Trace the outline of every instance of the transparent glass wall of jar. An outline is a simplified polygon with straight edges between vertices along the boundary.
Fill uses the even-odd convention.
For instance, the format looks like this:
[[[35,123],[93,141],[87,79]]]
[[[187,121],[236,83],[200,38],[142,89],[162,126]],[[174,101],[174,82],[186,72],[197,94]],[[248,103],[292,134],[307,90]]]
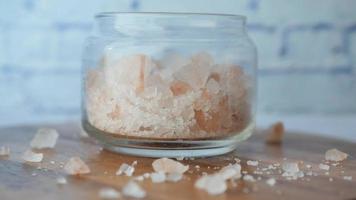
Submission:
[[[249,137],[253,133],[255,113],[256,73],[257,57],[255,47],[245,31],[245,17],[236,15],[177,13],[100,13],[95,18],[95,32],[86,42],[83,55],[82,114],[82,125],[89,135],[97,139],[105,148],[117,152],[151,157],[208,156],[223,154],[234,150],[239,143]]]

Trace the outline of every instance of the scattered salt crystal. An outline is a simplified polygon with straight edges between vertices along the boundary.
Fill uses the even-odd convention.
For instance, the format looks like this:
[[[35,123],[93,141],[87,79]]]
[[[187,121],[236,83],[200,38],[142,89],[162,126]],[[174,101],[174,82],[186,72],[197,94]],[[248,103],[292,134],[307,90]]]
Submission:
[[[130,197],[139,198],[144,198],[146,196],[146,192],[136,183],[132,181],[130,181],[123,187],[122,191],[123,195]]]
[[[267,135],[266,142],[270,144],[280,144],[282,141],[284,133],[284,126],[282,122],[279,122],[272,124],[270,128],[267,131]]]
[[[296,173],[299,172],[299,168],[298,163],[289,162],[287,163],[283,163],[282,165],[282,169],[286,172],[292,173]]]
[[[145,179],[144,176],[137,176],[133,178],[135,179],[133,180],[139,181],[143,181]]]
[[[230,179],[232,178],[237,179],[241,177],[241,165],[236,163],[235,164],[231,164],[222,168],[218,173],[224,180]]]
[[[10,154],[10,148],[6,146],[1,146],[0,149],[0,156],[9,156]]]
[[[182,164],[181,163],[168,158],[161,158],[156,160],[152,163],[152,165],[153,169],[157,172],[172,173],[179,173],[183,174],[185,172],[189,169],[189,166],[186,166]]]
[[[343,179],[345,180],[352,181],[352,176],[344,176]]]
[[[340,151],[337,149],[331,149],[327,151],[326,151],[325,155],[325,159],[331,161],[335,161],[337,162],[345,160],[348,156],[349,155],[345,153],[341,151]]]
[[[211,195],[216,195],[224,193],[227,189],[227,185],[225,181],[221,176],[214,174],[213,175],[209,175],[203,176],[196,181],[195,183],[195,187],[199,189],[205,190],[207,192]]]
[[[55,163],[55,161],[49,161],[51,162],[49,163],[54,165]]]
[[[312,176],[313,174],[313,172],[311,171],[309,171],[307,172],[306,173],[307,176]]]
[[[28,150],[25,152],[24,153],[22,157],[24,161],[25,160],[27,162],[41,162],[43,158],[43,153],[37,153],[30,151],[32,150]]]
[[[67,183],[67,180],[63,177],[58,177],[56,180],[57,184],[58,184],[62,185]]]
[[[88,166],[78,157],[71,157],[68,162],[65,164],[64,169],[67,174],[74,175],[86,174],[90,173],[90,170]]]
[[[102,199],[117,199],[121,197],[121,193],[116,190],[112,188],[103,188],[99,190],[99,197]]]
[[[321,164],[323,163],[319,164],[319,168],[323,170],[327,170],[327,172],[330,168],[330,166],[325,164]]]
[[[181,180],[183,176],[181,175],[183,174],[177,173],[171,173],[167,174],[166,180],[172,182],[177,182]]]
[[[253,182],[255,182],[255,178],[253,176],[246,174],[248,175],[244,175],[243,178],[244,181]]]
[[[247,163],[247,165],[254,166],[258,166],[259,162],[257,161],[248,160]]]
[[[151,176],[151,181],[154,183],[161,183],[165,181],[166,180],[166,176],[164,172],[160,171],[161,172],[157,172],[151,173],[150,178]]]
[[[331,183],[333,180],[333,178],[330,177],[329,180]]]
[[[265,182],[270,186],[274,186],[276,184],[276,180],[274,178],[270,178]]]
[[[150,173],[144,173],[143,176],[145,178],[149,178],[150,177]]]
[[[39,149],[48,148],[54,148],[55,145],[59,135],[57,131],[55,129],[47,128],[43,128],[39,129],[29,145],[33,148]]]
[[[308,165],[307,163],[306,168],[311,169],[312,167],[309,163]]]
[[[128,165],[127,163],[123,163],[116,172],[116,175],[120,175],[124,173],[127,176],[132,176],[133,172],[134,174],[135,167],[134,169],[133,165]]]

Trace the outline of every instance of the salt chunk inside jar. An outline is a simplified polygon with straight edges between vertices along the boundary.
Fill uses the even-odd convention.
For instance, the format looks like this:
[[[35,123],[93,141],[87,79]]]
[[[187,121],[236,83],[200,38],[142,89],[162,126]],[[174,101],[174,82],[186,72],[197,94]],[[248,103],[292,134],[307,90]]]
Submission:
[[[95,32],[86,40],[83,56],[83,67],[82,124],[85,131],[92,137],[96,138],[105,148],[116,152],[151,157],[181,157],[212,156],[226,153],[235,149],[238,143],[249,137],[253,132],[255,103],[257,57],[255,47],[245,31],[245,17],[237,15],[178,13],[100,13],[95,18]]]

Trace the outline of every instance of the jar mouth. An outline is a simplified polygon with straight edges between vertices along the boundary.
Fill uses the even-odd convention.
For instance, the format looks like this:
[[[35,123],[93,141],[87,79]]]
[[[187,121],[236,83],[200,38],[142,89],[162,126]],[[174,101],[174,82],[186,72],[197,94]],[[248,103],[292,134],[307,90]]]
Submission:
[[[202,16],[211,17],[212,17],[233,18],[237,20],[241,20],[245,21],[246,20],[246,16],[242,15],[231,14],[211,13],[203,13],[183,12],[102,12],[95,15],[95,18],[116,17],[114,16],[130,16],[128,15],[135,16],[143,16],[141,15],[148,16],[156,16],[154,17],[163,16],[174,16],[178,17],[189,16],[195,17],[193,16],[199,16],[204,17]]]

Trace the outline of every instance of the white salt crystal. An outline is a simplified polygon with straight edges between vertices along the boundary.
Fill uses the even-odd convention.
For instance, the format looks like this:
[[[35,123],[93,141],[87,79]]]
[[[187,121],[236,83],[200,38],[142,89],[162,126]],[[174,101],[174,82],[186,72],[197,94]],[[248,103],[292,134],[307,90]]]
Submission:
[[[58,177],[56,180],[57,184],[58,184],[62,185],[67,183],[67,182],[66,178],[62,177]]]
[[[311,169],[312,167],[309,163],[308,165],[307,163],[306,168]]]
[[[133,166],[126,164],[128,163],[123,163],[116,172],[116,175],[120,175],[124,173],[127,176],[132,176],[132,175],[134,172],[135,168]]]
[[[1,146],[0,149],[0,156],[9,156],[10,154],[10,148],[6,146]]]
[[[323,170],[327,170],[327,172],[330,168],[330,166],[325,164],[321,164],[323,163],[319,164],[319,168]]]
[[[133,180],[139,181],[143,181],[145,179],[144,176],[137,176],[133,178],[135,179]]]
[[[329,180],[331,183],[333,180],[333,178],[330,177]]]
[[[152,165],[153,169],[157,172],[172,173],[179,173],[183,174],[185,172],[189,169],[189,166],[186,166],[182,164],[181,163],[168,158],[161,158],[156,160],[152,163]]]
[[[247,165],[254,166],[258,166],[259,162],[257,161],[248,160],[247,163]]]
[[[165,181],[166,180],[166,176],[165,173],[160,171],[161,172],[157,172],[151,173],[151,175],[150,176],[153,183],[161,183]]]
[[[211,195],[216,195],[224,193],[227,189],[227,185],[225,181],[221,176],[214,174],[213,175],[209,175],[203,176],[196,181],[195,183],[195,187],[206,191],[207,192]]]
[[[325,159],[331,161],[335,161],[337,162],[345,160],[348,156],[349,155],[345,153],[336,149],[331,149],[327,151],[326,151],[325,155]]]
[[[181,173],[168,173],[166,179],[168,181],[173,182],[177,182],[181,180],[183,176],[182,175]]]
[[[178,157],[176,158],[179,162],[180,161],[184,160],[184,157]]]
[[[25,160],[27,162],[41,162],[43,158],[43,153],[37,153],[30,151],[32,150],[28,150],[25,152],[24,153],[22,157],[24,161]]]
[[[150,173],[144,173],[143,176],[145,178],[149,178],[150,177]]]
[[[122,191],[123,195],[130,197],[139,198],[144,198],[146,196],[146,192],[136,183],[132,181],[128,182],[123,188]]]
[[[241,177],[241,165],[240,165],[236,163],[232,165],[231,164],[222,168],[218,173],[224,180],[230,179],[232,178],[237,179]]]
[[[243,178],[244,181],[253,182],[255,182],[255,178],[253,176],[246,174],[248,175],[244,175]]]
[[[104,199],[119,199],[121,196],[120,192],[119,192],[116,190],[112,188],[103,188],[99,190],[99,198]]]
[[[283,163],[282,165],[282,169],[286,172],[292,173],[296,173],[299,172],[299,168],[298,163],[294,163],[290,162],[288,163]]]
[[[55,129],[47,128],[43,128],[39,129],[29,145],[33,148],[39,149],[48,148],[54,148],[55,145],[59,135],[57,131]]]
[[[86,174],[90,173],[90,170],[88,166],[78,157],[71,157],[68,162],[65,164],[64,169],[67,174],[74,175]]]
[[[352,176],[344,176],[343,179],[345,180],[352,181]]]
[[[276,184],[276,180],[274,178],[270,178],[265,182],[270,186],[274,186]]]

